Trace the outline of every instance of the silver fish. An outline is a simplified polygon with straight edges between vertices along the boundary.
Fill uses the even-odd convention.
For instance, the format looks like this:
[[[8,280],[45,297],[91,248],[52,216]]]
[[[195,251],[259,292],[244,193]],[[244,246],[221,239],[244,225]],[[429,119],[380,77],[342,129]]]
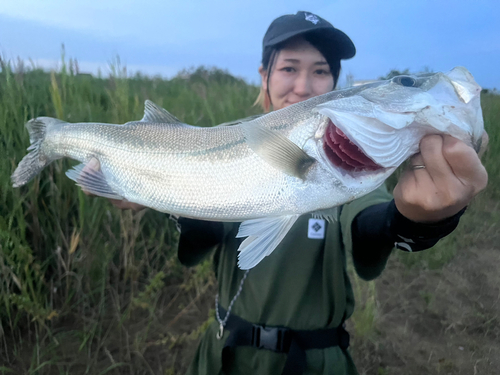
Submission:
[[[310,213],[329,218],[334,215],[329,210],[373,191],[407,158],[418,152],[420,140],[427,134],[449,134],[473,146],[477,146],[484,130],[480,102],[480,88],[466,68],[458,67],[447,73],[399,76],[392,79],[328,93],[268,114],[210,128],[200,128],[184,124],[168,112],[146,100],[144,119],[120,125],[93,123],[69,123],[44,116],[27,122],[31,142],[30,153],[24,157],[11,177],[14,187],[24,185],[52,161],[66,156],[82,163],[66,174],[85,190],[103,197],[123,199],[175,215],[206,220],[243,222],[237,236],[246,237],[239,249],[239,266],[243,269],[250,269],[274,250],[300,215]],[[96,171],[83,167],[93,156],[99,160],[102,170]]]

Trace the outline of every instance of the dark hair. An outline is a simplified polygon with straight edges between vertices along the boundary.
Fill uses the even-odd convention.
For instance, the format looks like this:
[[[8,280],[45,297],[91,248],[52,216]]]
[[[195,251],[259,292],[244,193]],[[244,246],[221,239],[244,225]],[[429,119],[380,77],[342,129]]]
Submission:
[[[320,33],[316,31],[302,34],[301,36],[322,54],[327,62],[334,80],[332,91],[334,90],[338,82],[341,68],[340,58],[338,54],[326,40],[322,38]],[[286,46],[290,39],[289,39],[275,45],[266,47],[263,51],[261,64],[263,68],[267,73],[267,94],[270,100],[269,84],[271,72],[275,63],[276,58],[281,50]]]

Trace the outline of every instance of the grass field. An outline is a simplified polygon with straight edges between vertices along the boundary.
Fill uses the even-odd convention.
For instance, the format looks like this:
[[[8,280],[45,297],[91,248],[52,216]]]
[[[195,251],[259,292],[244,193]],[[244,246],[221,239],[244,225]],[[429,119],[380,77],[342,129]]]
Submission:
[[[0,305],[0,374],[177,374],[186,369],[200,334],[210,321],[215,281],[209,261],[191,269],[183,268],[176,259],[177,230],[165,215],[149,210],[137,213],[117,210],[104,199],[87,197],[62,173],[76,163],[67,160],[54,162],[37,178],[21,189],[11,188],[10,176],[30,142],[23,124],[36,116],[50,116],[73,122],[93,121],[119,123],[142,118],[144,99],[150,99],[188,124],[209,126],[258,113],[259,109],[252,106],[259,89],[218,70],[200,68],[195,71],[183,72],[171,80],[126,75],[126,70],[116,60],[110,77],[105,79],[76,74],[74,62],[63,63],[60,72],[50,74],[28,67],[23,63],[11,64],[0,60]],[[474,200],[456,232],[431,251],[408,255],[395,253],[382,277],[372,284],[353,279],[359,303],[351,323],[355,338],[352,352],[363,374],[470,374],[492,374],[500,354],[491,344],[500,342],[498,310],[500,296],[498,272],[500,229],[500,165],[497,161],[500,150],[500,96],[486,94],[482,99],[486,127],[490,136],[490,146],[483,159],[490,176],[489,189]],[[454,340],[464,340],[457,352],[441,350]],[[420,351],[416,354],[411,351],[416,345]]]

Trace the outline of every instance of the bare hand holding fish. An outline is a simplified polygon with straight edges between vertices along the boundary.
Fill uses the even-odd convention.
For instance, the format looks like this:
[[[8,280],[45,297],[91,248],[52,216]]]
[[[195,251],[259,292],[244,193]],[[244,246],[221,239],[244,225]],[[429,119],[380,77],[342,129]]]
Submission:
[[[430,135],[423,138],[420,144],[420,153],[414,156],[411,161],[411,166],[425,166],[425,168],[414,169],[410,168],[401,177],[393,192],[396,206],[405,217],[416,222],[436,222],[452,216],[468,205],[473,197],[486,187],[488,177],[486,171],[474,149],[449,135]]]
[[[327,93],[259,117],[210,128],[197,128],[182,123],[168,112],[147,101],[144,119],[122,125],[86,123],[70,124],[56,119],[40,117],[27,123],[31,141],[30,152],[21,162],[12,176],[14,186],[24,185],[52,161],[62,157],[70,157],[83,163],[66,173],[84,190],[99,196],[131,202],[175,215],[206,220],[243,222],[237,237],[246,237],[239,249],[239,266],[245,269],[251,268],[272,252],[301,214],[310,213],[327,218],[335,217],[334,208],[373,191],[405,160],[419,151],[419,143],[426,135],[447,134],[460,140],[466,147],[478,145],[484,130],[479,100],[480,88],[466,68],[456,68],[445,74],[441,73],[396,77],[390,80]],[[464,190],[465,196],[457,199],[457,206],[450,210],[446,200],[443,208],[429,207],[426,200],[415,200],[415,194],[422,191],[423,176],[435,177],[440,173],[439,160],[430,154],[430,159],[424,161],[425,171],[417,170],[400,182],[395,199],[403,214],[413,220],[434,221],[469,202],[471,195],[484,187],[486,181],[465,173],[477,186]],[[100,164],[100,170],[84,167],[94,157]],[[435,215],[429,220],[427,208]],[[421,155],[426,158],[425,146]]]

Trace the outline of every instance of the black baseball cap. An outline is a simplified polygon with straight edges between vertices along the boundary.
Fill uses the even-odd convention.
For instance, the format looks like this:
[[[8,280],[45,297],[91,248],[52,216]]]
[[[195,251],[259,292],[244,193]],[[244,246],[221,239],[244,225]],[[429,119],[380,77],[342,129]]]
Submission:
[[[269,27],[263,39],[263,51],[268,47],[273,46],[295,36],[306,33],[314,33],[322,38],[335,49],[341,59],[347,59],[351,58],[355,55],[356,51],[355,47],[351,39],[343,32],[338,29],[334,28],[332,24],[320,17],[312,13],[303,11],[299,11],[293,15],[284,15],[274,20]]]

